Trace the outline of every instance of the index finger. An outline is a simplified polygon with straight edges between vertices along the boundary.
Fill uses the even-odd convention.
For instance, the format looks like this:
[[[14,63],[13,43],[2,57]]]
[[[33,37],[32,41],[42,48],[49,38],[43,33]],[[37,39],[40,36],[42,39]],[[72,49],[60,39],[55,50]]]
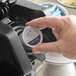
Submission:
[[[47,27],[51,28],[55,28],[59,27],[59,29],[62,24],[61,17],[56,17],[58,16],[54,17],[43,17],[35,19],[27,23],[26,22],[26,26],[31,26],[39,28],[45,28]]]

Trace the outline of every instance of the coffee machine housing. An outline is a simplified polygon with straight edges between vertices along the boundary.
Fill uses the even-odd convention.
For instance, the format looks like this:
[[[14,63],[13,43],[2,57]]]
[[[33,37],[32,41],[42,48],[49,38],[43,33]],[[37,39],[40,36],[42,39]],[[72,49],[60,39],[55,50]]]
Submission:
[[[28,52],[32,52],[32,48],[24,46],[20,38],[20,35],[23,31],[26,26],[25,23],[32,20],[33,19],[40,17],[46,16],[45,15],[43,11],[41,11],[45,8],[38,5],[28,2],[24,0],[15,0],[11,2],[11,0],[5,0],[5,2],[2,1],[4,0],[0,1],[0,74],[2,74],[2,76],[3,76],[3,74],[14,76],[23,76],[24,74],[28,76],[28,74],[30,74],[32,70],[32,65],[34,65],[34,60],[36,59],[36,55],[28,55]],[[47,28],[43,30],[42,29],[43,37],[43,43],[45,42],[49,42],[56,41],[56,39],[52,32],[52,30],[48,28]],[[31,7],[32,5],[32,9]],[[36,9],[35,7],[36,5]]]

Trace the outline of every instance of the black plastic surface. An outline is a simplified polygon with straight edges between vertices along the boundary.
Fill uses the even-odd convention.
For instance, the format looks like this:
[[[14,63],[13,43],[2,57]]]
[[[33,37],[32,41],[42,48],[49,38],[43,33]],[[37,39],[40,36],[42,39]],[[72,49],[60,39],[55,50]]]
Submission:
[[[36,56],[32,54],[27,55],[29,54],[27,53],[32,53],[32,48],[30,48],[24,45],[21,41],[18,35],[20,35],[21,34],[23,30],[23,29],[21,28],[26,27],[25,24],[27,22],[31,20],[36,18],[45,16],[45,15],[41,10],[37,10],[35,9],[34,11],[34,8],[32,9],[27,6],[26,5],[28,4],[23,5],[18,2],[16,4],[12,6],[10,4],[10,7],[8,11],[8,18],[13,22],[15,22],[15,24],[10,25],[6,25],[0,22],[0,51],[1,49],[0,54],[0,73],[4,73],[8,76],[14,76],[19,76],[25,73],[26,74],[30,72],[32,70],[31,63],[32,62],[36,59]],[[42,30],[43,36],[43,43],[46,42],[51,42],[56,41],[56,39],[50,28],[47,28]],[[1,19],[5,17],[4,15],[0,14]],[[14,31],[14,28],[18,28],[16,29]],[[23,1],[25,0],[21,0],[19,1]],[[24,3],[28,3],[27,1]],[[43,9],[42,7],[39,9]],[[9,75],[7,74],[6,73],[9,73],[9,74]],[[36,5],[37,4],[33,5],[36,6]],[[10,75],[10,72],[11,74],[13,75]],[[2,12],[1,10],[0,13]]]
[[[0,72],[1,76],[5,76],[3,75],[5,74],[9,76],[18,76],[23,74],[23,71],[21,69],[23,68],[21,68],[19,63],[17,59],[16,59],[12,49],[10,46],[9,42],[7,40],[4,36],[0,34]]]
[[[40,17],[45,16],[45,14],[43,12],[39,10],[35,10],[29,9],[28,8],[17,5],[12,6],[9,10],[9,14],[8,14],[10,19],[13,21],[23,20],[23,21],[27,22],[33,19]]]
[[[29,73],[32,69],[30,62],[28,58],[27,55],[19,39],[19,37],[17,36],[17,34],[12,30],[13,29],[8,26],[0,22],[0,36],[3,36],[4,38],[7,42],[3,42],[2,43],[0,42],[0,44],[4,45],[4,44],[7,44],[7,45],[5,45],[7,49],[8,48],[8,49],[5,50],[5,49],[3,50],[4,51],[2,55],[3,55],[3,57],[1,56],[0,59],[2,59],[2,61],[0,62],[2,64],[3,61],[3,64],[6,64],[4,65],[5,66],[5,65],[9,65],[9,64],[11,65],[14,66],[12,62],[14,61],[11,59],[11,61],[7,59],[10,59],[12,56],[11,54],[13,54],[14,57],[15,57],[16,61],[18,61],[17,63],[19,64],[19,67],[18,68],[20,67],[20,69],[17,70],[21,70],[25,74]],[[7,54],[6,51],[10,51]],[[11,56],[11,57],[9,57],[7,55]],[[2,51],[0,52],[1,55]],[[12,53],[9,55],[9,53]],[[6,73],[6,71],[3,72]],[[7,46],[8,45],[8,47]],[[5,47],[3,46],[5,48]],[[3,39],[3,38],[2,38]],[[4,41],[4,40],[3,40]],[[2,48],[2,47],[1,47]],[[9,50],[8,50],[9,49]],[[8,60],[8,61],[7,61]],[[27,64],[28,64],[28,65]],[[17,66],[16,66],[17,67]],[[11,69],[12,70],[12,69]],[[22,70],[21,70],[22,69]]]

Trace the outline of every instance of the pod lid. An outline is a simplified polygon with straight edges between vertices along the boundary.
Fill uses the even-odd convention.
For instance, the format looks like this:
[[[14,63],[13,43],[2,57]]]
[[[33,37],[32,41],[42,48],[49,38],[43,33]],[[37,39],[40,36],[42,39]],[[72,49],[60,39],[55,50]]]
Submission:
[[[34,47],[39,44],[42,43],[43,39],[43,36],[41,31],[37,28],[31,26],[27,26],[26,28],[25,26],[24,32],[23,30],[22,36],[24,43],[29,47]]]

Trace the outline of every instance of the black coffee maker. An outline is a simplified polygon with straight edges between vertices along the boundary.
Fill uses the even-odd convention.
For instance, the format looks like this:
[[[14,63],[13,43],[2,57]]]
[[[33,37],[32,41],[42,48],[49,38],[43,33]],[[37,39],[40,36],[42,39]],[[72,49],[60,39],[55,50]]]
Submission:
[[[28,53],[32,53],[32,48],[28,47],[24,45],[23,44],[21,40],[20,35],[23,31],[26,26],[25,23],[31,20],[36,18],[45,16],[45,12],[43,11],[45,8],[36,4],[28,2],[25,0],[0,0],[0,72],[1,76],[5,76],[3,75],[10,76],[31,76],[32,66],[33,65],[35,64],[35,59],[37,59],[41,61],[43,61],[45,59],[45,55],[44,54],[38,55],[30,54]],[[43,37],[43,43],[45,42],[49,42],[56,41],[56,39],[52,32],[52,30],[48,28],[47,28],[43,30],[42,29]],[[41,60],[40,56],[44,58]]]

